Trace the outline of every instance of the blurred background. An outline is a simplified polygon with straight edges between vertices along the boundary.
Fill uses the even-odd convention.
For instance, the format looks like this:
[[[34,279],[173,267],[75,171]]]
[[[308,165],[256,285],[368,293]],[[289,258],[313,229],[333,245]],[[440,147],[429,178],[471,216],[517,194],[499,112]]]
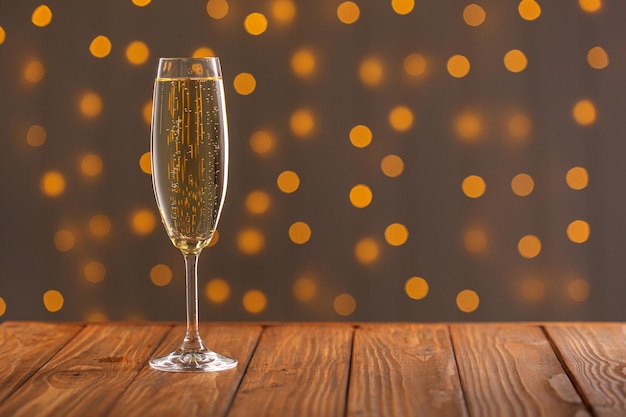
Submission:
[[[513,1],[407,0],[116,0],[112,1],[0,0],[0,214],[0,320],[184,320],[184,257],[171,244],[160,221],[152,191],[149,157],[151,97],[157,59],[164,56],[219,56],[222,62],[230,129],[231,162],[229,190],[218,234],[199,259],[200,320],[349,320],[353,321],[626,320],[626,255],[625,142],[626,2],[603,0]]]

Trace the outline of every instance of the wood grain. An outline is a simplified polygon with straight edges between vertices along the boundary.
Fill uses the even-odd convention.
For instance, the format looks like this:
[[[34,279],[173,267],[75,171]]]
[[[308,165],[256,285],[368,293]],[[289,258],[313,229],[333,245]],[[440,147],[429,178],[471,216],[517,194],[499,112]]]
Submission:
[[[147,365],[120,399],[110,414],[111,416],[140,417],[168,417],[183,415],[187,417],[202,416],[222,416],[226,414],[242,378],[262,330],[262,326],[201,326],[200,331],[208,347],[219,353],[236,357],[239,363],[236,369],[221,372],[192,374],[186,373],[174,373],[155,371]],[[185,330],[184,326],[178,326],[168,336],[162,344],[155,355],[167,354],[179,346],[184,336]]]
[[[467,416],[447,326],[436,325],[398,324],[385,326],[377,325],[366,325],[359,327],[355,331],[347,415],[357,417],[374,416],[447,416]]]
[[[71,339],[83,327],[79,325],[46,323],[26,323],[4,322],[0,327],[0,404],[37,371]]]
[[[325,417],[339,417],[344,415],[348,381],[353,330],[352,326],[339,324],[334,325],[303,324],[271,327],[267,327],[263,333],[228,416],[233,417],[293,416],[298,417],[316,416]]]
[[[104,416],[111,408],[146,362],[148,358],[169,330],[168,326],[140,325],[95,325],[86,326],[59,352],[0,406],[0,416],[23,417],[44,416]]]
[[[545,326],[546,331],[558,351],[559,355],[586,401],[589,403],[595,415],[602,417],[609,416],[626,416],[626,328],[625,324],[613,323],[593,324],[579,323],[575,324],[549,324]]]
[[[590,415],[564,370],[540,326],[501,324],[465,324],[451,326],[451,334],[462,384],[470,415],[483,417],[518,416],[544,416],[548,417],[569,416],[581,417]]]

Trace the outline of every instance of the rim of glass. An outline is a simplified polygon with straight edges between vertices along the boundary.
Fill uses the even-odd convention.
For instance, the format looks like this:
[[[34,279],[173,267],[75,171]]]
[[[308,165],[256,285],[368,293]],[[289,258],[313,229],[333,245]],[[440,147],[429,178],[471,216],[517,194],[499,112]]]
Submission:
[[[192,61],[215,60],[219,60],[219,57],[215,56],[210,56],[212,57],[163,57],[159,58],[160,63],[161,62],[168,61]]]

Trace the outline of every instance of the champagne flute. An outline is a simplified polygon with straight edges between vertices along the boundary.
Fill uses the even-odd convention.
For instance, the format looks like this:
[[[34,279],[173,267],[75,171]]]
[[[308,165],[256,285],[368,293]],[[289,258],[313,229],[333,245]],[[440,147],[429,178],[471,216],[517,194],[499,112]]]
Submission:
[[[154,87],[151,141],[151,155],[153,188],[163,223],[174,246],[183,252],[186,269],[186,334],[179,348],[168,355],[150,360],[151,367],[158,370],[174,372],[208,372],[229,369],[237,365],[237,359],[222,356],[206,347],[198,332],[198,306],[197,265],[199,254],[209,243],[217,227],[226,193],[228,173],[228,135],[222,76],[219,57],[206,58],[160,58]]]

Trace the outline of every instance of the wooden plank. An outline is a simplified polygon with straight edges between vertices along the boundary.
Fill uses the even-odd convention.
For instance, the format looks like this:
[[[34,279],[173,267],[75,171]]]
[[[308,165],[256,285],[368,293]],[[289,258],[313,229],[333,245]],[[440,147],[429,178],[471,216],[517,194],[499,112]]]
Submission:
[[[0,404],[38,370],[53,356],[73,337],[80,331],[82,325],[44,323],[32,322],[5,322],[0,325]]]
[[[470,415],[486,417],[515,416],[573,416],[580,417],[590,415],[564,370],[540,326],[505,324],[464,324],[451,326],[451,335],[463,388]]]
[[[202,326],[200,330],[206,344],[213,350],[219,353],[236,357],[239,363],[236,369],[212,373],[173,373],[156,371],[146,365],[118,402],[110,414],[111,416],[140,417],[204,416],[221,416],[225,415],[239,385],[262,330],[262,326],[251,326],[232,325],[212,327]],[[181,326],[170,333],[155,355],[167,354],[179,346],[184,336],[185,328]]]
[[[140,370],[171,327],[151,325],[128,325],[95,324],[88,325],[79,333],[59,352],[0,406],[0,416],[24,417],[41,416],[91,416],[95,417],[105,415]]]
[[[406,324],[390,325],[363,325],[355,331],[347,415],[355,417],[380,416],[467,416],[465,405],[447,326],[439,324],[427,325]]]
[[[298,417],[318,416],[325,417],[339,417],[344,415],[349,372],[353,327],[341,324],[301,324],[271,327],[265,328],[228,416],[233,417],[293,416]]]
[[[572,323],[568,324],[547,324],[545,328],[575,384],[596,415],[601,417],[616,416],[626,416],[626,325],[621,323]]]

